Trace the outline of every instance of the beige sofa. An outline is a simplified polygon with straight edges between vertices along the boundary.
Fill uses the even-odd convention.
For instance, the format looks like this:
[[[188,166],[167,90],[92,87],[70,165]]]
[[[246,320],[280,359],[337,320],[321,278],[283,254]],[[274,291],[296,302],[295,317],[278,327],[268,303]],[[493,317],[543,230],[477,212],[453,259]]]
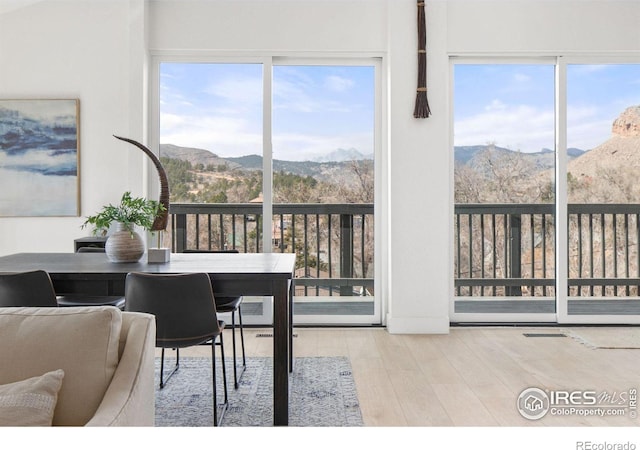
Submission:
[[[112,306],[44,308],[0,308],[0,425],[17,426],[21,425],[96,426],[153,426],[155,413],[154,376],[155,319],[152,315],[122,311]]]

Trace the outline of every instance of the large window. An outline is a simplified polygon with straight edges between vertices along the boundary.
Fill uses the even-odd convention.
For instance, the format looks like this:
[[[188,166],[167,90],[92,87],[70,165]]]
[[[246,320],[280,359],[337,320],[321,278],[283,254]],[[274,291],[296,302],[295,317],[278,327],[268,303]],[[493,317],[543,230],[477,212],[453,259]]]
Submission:
[[[236,249],[242,252],[294,252],[298,254],[295,315],[310,322],[379,322],[380,313],[374,297],[374,228],[375,154],[379,141],[376,128],[379,98],[377,60],[338,62],[263,58],[254,62],[235,62],[169,61],[162,57],[158,62],[158,126],[160,157],[168,173],[173,214],[171,244],[175,252],[186,249],[221,250]]]
[[[295,251],[305,263],[299,265],[297,277],[305,280],[299,287],[300,294],[329,302],[340,297],[351,297],[348,310],[373,315],[374,229],[373,205],[374,201],[375,66],[299,65],[274,65],[273,78],[274,204],[307,204],[306,211],[317,211],[311,214],[292,206],[274,226],[274,245]],[[333,279],[336,283],[327,285],[314,284],[314,279]],[[332,210],[323,211],[325,207],[313,207],[313,205],[331,205]],[[362,284],[353,283],[354,278],[363,279]],[[352,297],[361,298],[357,303]],[[302,304],[298,311],[305,310]]]
[[[640,260],[640,186],[637,181],[640,167],[640,64],[567,64],[567,198],[569,205],[568,265],[569,289],[569,314],[610,314],[614,312],[625,314],[640,312],[638,303],[635,299],[639,298]]]
[[[640,321],[640,192],[636,182],[640,161],[640,65],[629,63],[581,63],[564,57],[523,63],[480,63],[452,59],[453,85],[455,176],[454,258],[455,298],[452,306],[454,320],[624,322]]]
[[[258,64],[198,63],[160,63],[160,156],[170,178],[171,203],[245,203],[258,199],[262,192],[262,149],[263,113],[262,78],[263,65]]]
[[[555,112],[555,74],[553,64],[455,64],[454,71],[455,240],[456,313],[484,313],[490,311],[504,313],[533,314],[553,312],[553,301],[544,301],[554,296],[554,238],[553,233],[555,146],[554,124]]]

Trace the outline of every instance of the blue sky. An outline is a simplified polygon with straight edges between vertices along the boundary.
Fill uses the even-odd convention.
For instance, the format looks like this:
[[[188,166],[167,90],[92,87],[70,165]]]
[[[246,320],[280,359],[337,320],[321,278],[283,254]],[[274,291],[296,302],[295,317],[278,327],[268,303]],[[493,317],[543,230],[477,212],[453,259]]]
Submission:
[[[312,160],[339,149],[354,148],[364,154],[372,154],[374,143],[374,68],[365,66],[297,66],[275,65],[273,71],[273,158],[289,160]],[[207,149],[223,157],[262,154],[262,64],[164,63],[161,67],[161,142]],[[531,152],[554,147],[554,88],[555,78],[553,65],[496,64],[476,65],[457,64],[454,71],[454,145],[474,145],[492,143],[515,150]],[[568,146],[588,150],[610,138],[612,121],[627,107],[640,104],[640,64],[612,65],[569,65],[567,81],[568,97]]]
[[[341,148],[345,149],[354,148],[364,154],[372,154],[374,142],[374,67],[308,66],[273,66],[273,150],[275,159],[298,160],[314,159]],[[161,65],[161,143],[207,149],[223,157],[262,154],[262,117],[263,111],[262,64],[215,64],[169,63]]]
[[[553,65],[459,65],[454,66],[454,145],[472,145],[492,143],[502,147],[528,152],[554,147],[554,92],[555,78]],[[567,70],[568,128],[568,146],[589,150],[611,137],[611,126],[614,119],[629,106],[640,105],[640,65],[569,65]]]

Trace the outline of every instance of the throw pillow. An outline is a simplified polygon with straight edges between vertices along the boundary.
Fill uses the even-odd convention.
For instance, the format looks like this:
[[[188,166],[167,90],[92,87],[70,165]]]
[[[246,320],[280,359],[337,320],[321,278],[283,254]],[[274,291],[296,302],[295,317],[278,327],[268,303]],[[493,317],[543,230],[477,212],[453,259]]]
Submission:
[[[0,385],[0,426],[51,426],[58,395],[64,375],[64,370],[59,369],[36,377],[3,385]]]

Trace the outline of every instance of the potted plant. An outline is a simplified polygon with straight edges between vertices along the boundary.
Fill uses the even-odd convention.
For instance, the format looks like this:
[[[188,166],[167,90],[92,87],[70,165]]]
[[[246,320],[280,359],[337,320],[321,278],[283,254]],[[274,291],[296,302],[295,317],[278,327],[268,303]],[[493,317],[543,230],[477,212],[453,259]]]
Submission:
[[[82,226],[92,225],[94,234],[105,233],[115,223],[116,229],[108,238],[105,245],[105,250],[108,258],[113,262],[137,262],[144,252],[144,242],[134,228],[137,226],[147,231],[151,230],[156,217],[165,210],[164,206],[159,202],[142,198],[132,197],[130,192],[125,192],[118,205],[110,204],[103,207],[102,211],[92,216],[88,216]]]

